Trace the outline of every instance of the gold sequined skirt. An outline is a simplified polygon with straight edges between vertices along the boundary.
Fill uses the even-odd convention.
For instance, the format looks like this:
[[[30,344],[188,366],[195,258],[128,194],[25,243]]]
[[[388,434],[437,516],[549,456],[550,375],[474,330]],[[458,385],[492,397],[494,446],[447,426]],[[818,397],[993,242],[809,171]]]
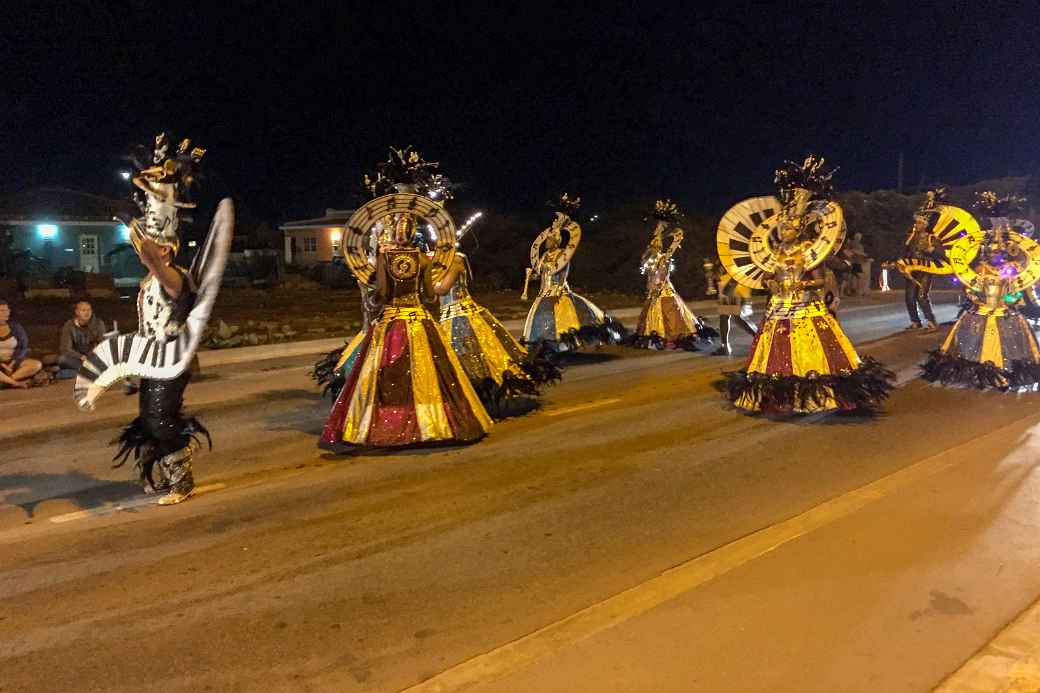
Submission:
[[[490,431],[492,423],[455,354],[434,319],[424,307],[401,307],[387,306],[363,338],[353,367],[331,411],[322,436],[323,446],[346,444],[382,447],[438,442],[474,442]]]

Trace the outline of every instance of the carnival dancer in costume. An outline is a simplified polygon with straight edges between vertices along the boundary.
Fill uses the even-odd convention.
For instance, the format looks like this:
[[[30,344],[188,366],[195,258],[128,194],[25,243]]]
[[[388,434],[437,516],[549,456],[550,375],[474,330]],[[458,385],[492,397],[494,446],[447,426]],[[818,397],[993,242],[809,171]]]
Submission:
[[[173,154],[166,134],[156,137],[151,166],[139,171],[132,179],[144,198],[137,198],[144,215],[130,223],[131,242],[149,273],[142,283],[138,296],[138,333],[110,337],[87,355],[77,377],[74,393],[79,408],[90,411],[106,388],[125,378],[139,377],[139,416],[124,430],[118,441],[121,446],[116,458],[119,467],[133,454],[145,492],[167,491],[158,501],[162,506],[184,502],[194,491],[192,459],[201,435],[209,439],[208,431],[194,418],[182,414],[184,391],[191,377],[191,364],[220,286],[233,233],[234,217],[231,199],[220,201],[207,236],[188,271],[173,263],[181,242],[178,234],[179,210],[196,206],[187,199],[197,165],[205,152],[184,139]]]
[[[377,297],[384,308],[369,328],[353,366],[326,422],[319,446],[339,453],[359,446],[392,447],[426,443],[472,443],[483,437],[493,424],[455,354],[423,303],[423,296],[445,295],[457,278],[454,262],[456,228],[448,213],[424,193],[436,166],[410,150],[392,150],[391,159],[380,166],[381,175],[395,184],[398,191],[377,198],[360,207],[348,221],[345,248],[346,262],[361,283],[377,286]],[[431,228],[432,258],[413,244],[419,220]],[[380,238],[374,258],[369,252],[372,233]]]
[[[781,414],[874,409],[891,389],[893,374],[869,357],[861,359],[824,303],[824,279],[819,267],[843,242],[845,226],[841,207],[830,198],[832,173],[825,170],[823,159],[811,155],[800,165],[789,162],[775,174],[781,199],[770,196],[747,199],[729,210],[718,225],[717,246],[721,262],[733,279],[752,289],[769,288],[772,297],[744,371],[726,373],[726,395],[736,406],[747,411]]]
[[[990,216],[991,229],[983,233],[975,220],[963,210],[945,204],[938,209],[936,225],[941,225],[945,219],[955,219],[964,232],[949,251],[950,264],[966,290],[971,303],[958,319],[940,349],[932,353],[922,366],[923,378],[946,385],[1002,390],[1036,390],[1040,381],[1040,350],[1032,328],[1016,307],[1022,292],[1040,280],[1040,245],[1024,235],[1012,230],[1009,215],[1022,200],[1012,196],[1000,199],[992,192],[980,193],[976,206]]]
[[[477,303],[468,290],[472,274],[468,257],[457,249],[453,262],[453,273],[456,278],[447,294],[441,296],[440,325],[486,408],[497,416],[502,415],[502,401],[518,397],[529,398],[538,396],[540,386],[560,380],[561,376],[558,368],[547,358],[542,344],[533,353],[529,353],[489,310]],[[458,230],[457,248],[471,226],[472,220]]]
[[[536,276],[540,283],[540,290],[528,313],[523,332],[524,342],[529,345],[544,343],[548,349],[562,352],[582,347],[618,343],[625,338],[627,330],[616,320],[587,299],[573,292],[567,281],[571,261],[581,238],[581,227],[572,217],[580,205],[580,198],[571,198],[564,192],[556,206],[556,217],[551,226],[540,233],[532,244],[530,252],[530,266],[527,270],[522,298],[527,301],[528,285],[532,276]]]
[[[658,200],[650,216],[656,223],[648,246],[642,255],[640,271],[647,277],[647,295],[631,342],[635,346],[654,349],[675,348],[696,351],[698,339],[709,340],[718,337],[718,333],[692,312],[676,291],[671,281],[671,273],[674,269],[673,258],[683,239],[685,233],[676,225],[682,216],[676,204],[670,200]]]
[[[905,241],[903,255],[894,265],[905,278],[905,304],[910,321],[909,330],[922,329],[921,313],[923,313],[927,329],[934,330],[937,326],[930,298],[930,292],[934,277],[951,274],[952,270],[946,258],[945,247],[938,236],[932,232],[929,222],[943,200],[946,188],[938,188],[927,193],[924,202],[914,215],[914,221]]]

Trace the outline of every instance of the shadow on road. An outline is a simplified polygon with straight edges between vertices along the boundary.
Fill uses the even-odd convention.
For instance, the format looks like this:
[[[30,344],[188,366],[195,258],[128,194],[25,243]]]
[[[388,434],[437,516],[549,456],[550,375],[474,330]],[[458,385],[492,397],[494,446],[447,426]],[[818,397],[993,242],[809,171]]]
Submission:
[[[590,352],[575,352],[571,351],[554,354],[552,358],[555,363],[562,368],[585,365],[593,365],[607,362],[622,358],[619,354],[602,351]]]
[[[88,509],[140,495],[140,487],[129,481],[115,482],[107,481],[103,482],[78,470],[62,474],[33,473],[0,475],[0,508],[6,505],[20,508],[28,518],[34,517],[37,505],[50,500],[69,500],[79,509]]]

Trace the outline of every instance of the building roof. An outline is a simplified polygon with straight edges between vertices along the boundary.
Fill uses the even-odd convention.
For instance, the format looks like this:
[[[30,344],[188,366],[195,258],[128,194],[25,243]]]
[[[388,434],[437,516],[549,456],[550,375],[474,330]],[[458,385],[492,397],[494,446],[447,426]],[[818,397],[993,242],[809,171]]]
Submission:
[[[40,188],[11,194],[0,197],[0,223],[17,224],[43,222],[110,222],[120,218],[129,218],[137,215],[137,208],[130,200],[117,200],[76,190],[56,188]]]
[[[345,227],[349,219],[355,210],[347,210],[327,209],[325,216],[309,219],[292,221],[288,221],[280,225],[279,228],[284,231],[328,228],[333,227]]]

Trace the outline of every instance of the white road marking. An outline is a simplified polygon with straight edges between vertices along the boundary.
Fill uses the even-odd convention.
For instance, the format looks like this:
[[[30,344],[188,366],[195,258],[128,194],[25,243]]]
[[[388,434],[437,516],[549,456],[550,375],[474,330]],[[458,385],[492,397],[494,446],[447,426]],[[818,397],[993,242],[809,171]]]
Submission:
[[[59,515],[49,518],[50,523],[60,524],[68,522],[106,515],[143,506],[156,505],[158,496],[142,496],[119,502],[79,511]],[[220,483],[215,483],[196,487],[193,496],[198,496],[226,488],[226,484]]]
[[[546,410],[542,413],[547,416],[555,416],[601,407],[621,401],[621,398],[610,398],[595,401],[573,406]]]
[[[623,623],[760,557],[796,539],[851,515],[870,504],[940,473],[958,463],[951,451],[979,442],[977,438],[925,459],[866,485],[824,502],[792,518],[762,529],[707,553],[687,561],[653,578],[509,643],[465,661],[403,691],[402,693],[445,693],[462,690],[481,683],[500,679],[566,647]],[[1005,430],[1020,424],[1027,416],[1007,424],[981,438],[1006,436]],[[962,688],[949,690],[992,690],[996,689]]]

